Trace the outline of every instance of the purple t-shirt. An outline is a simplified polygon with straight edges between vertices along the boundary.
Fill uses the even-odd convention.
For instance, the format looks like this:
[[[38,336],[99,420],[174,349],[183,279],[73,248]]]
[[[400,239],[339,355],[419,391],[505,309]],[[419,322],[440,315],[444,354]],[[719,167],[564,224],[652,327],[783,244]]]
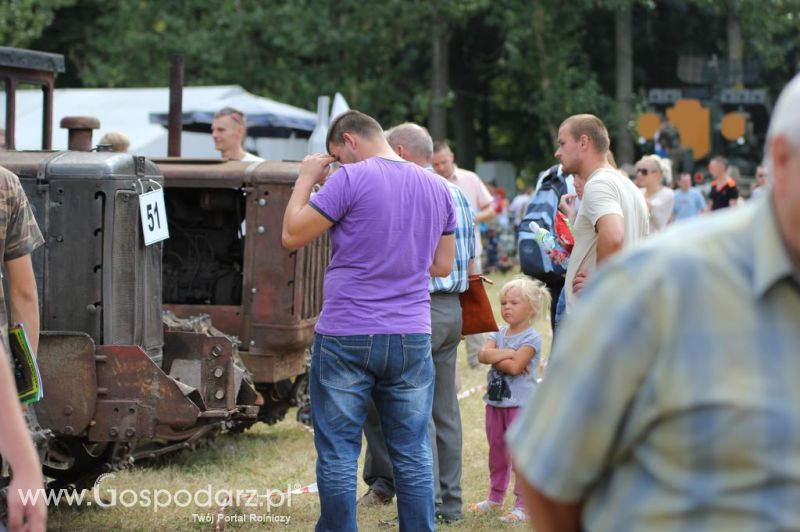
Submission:
[[[322,310],[316,328],[317,333],[336,336],[349,335],[430,333],[429,271],[437,245],[442,235],[454,233],[456,221],[451,198],[444,181],[424,170],[415,164],[374,157],[357,163],[344,165],[329,177],[322,189],[310,198],[310,205],[334,223],[330,230],[332,256],[324,280]]]

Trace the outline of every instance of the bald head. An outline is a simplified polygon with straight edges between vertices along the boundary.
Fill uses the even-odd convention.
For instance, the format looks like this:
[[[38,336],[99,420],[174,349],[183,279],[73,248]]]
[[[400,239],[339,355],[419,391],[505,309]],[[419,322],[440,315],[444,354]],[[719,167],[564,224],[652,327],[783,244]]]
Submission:
[[[783,90],[773,110],[767,136],[767,154],[766,159],[769,177],[772,182],[771,196],[778,228],[787,251],[796,271],[800,273],[800,232],[796,231],[800,224],[800,75],[797,75]]]
[[[386,138],[388,143],[396,153],[406,160],[423,167],[430,166],[433,155],[433,141],[427,129],[417,124],[408,122],[394,127],[386,132]]]
[[[788,142],[800,150],[800,121],[798,117],[800,113],[800,73],[793,78],[793,79],[782,91],[772,112],[767,135],[767,147],[777,137],[782,137]],[[772,163],[770,151],[766,149],[766,163],[769,170]]]

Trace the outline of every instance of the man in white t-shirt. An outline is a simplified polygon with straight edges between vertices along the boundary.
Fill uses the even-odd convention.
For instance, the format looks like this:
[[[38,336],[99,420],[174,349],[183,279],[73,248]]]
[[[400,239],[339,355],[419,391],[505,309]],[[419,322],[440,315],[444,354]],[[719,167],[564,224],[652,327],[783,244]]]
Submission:
[[[514,220],[514,230],[517,231],[525,214],[528,205],[532,197],[534,189],[530,186],[527,186],[523,192],[519,194],[517,194],[511,202],[508,209],[513,216]]]
[[[575,242],[568,265],[565,284],[567,308],[568,312],[591,272],[602,262],[615,253],[635,244],[649,234],[648,209],[643,196],[634,184],[608,163],[609,137],[607,129],[600,119],[590,114],[583,114],[570,116],[561,124],[558,135],[558,148],[555,155],[562,165],[564,173],[572,174],[577,182],[584,183],[584,193],[573,228]]]
[[[215,144],[215,148],[221,152],[221,158],[226,160],[250,162],[264,161],[265,160],[244,150],[243,144],[247,129],[246,115],[241,111],[230,107],[225,107],[216,113],[212,125],[212,137]]]

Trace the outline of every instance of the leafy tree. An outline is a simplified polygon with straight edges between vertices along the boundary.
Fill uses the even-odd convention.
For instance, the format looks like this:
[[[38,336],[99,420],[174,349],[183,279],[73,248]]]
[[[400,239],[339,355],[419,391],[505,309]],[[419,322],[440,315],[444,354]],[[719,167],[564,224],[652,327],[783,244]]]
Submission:
[[[513,161],[531,177],[540,169],[553,163],[554,144],[558,127],[565,117],[578,112],[592,112],[612,123],[614,119],[612,99],[602,91],[595,74],[589,67],[589,55],[582,46],[583,39],[590,29],[585,23],[582,3],[566,3],[553,0],[542,0],[537,2],[507,1],[504,24],[507,29],[504,51],[499,62],[500,70],[491,82],[493,111],[491,129],[496,157]]]
[[[26,47],[41,35],[42,31],[53,22],[54,14],[58,8],[74,4],[75,0],[0,0],[0,42],[3,46],[18,47]]]
[[[553,162],[553,141],[562,118],[577,112],[593,112],[604,119],[612,132],[625,116],[614,97],[618,85],[614,31],[618,11],[631,9],[630,37],[633,44],[633,88],[641,93],[652,87],[679,87],[676,65],[681,54],[727,56],[727,23],[733,16],[740,26],[745,59],[756,59],[761,65],[760,84],[775,93],[798,68],[800,0],[576,0],[568,2],[561,0],[389,0],[367,3],[350,0],[120,0],[110,3],[97,0],[19,0],[0,2],[0,32],[3,42],[66,54],[68,71],[57,79],[60,86],[165,86],[168,81],[168,59],[172,53],[184,53],[187,85],[240,84],[252,92],[314,110],[317,96],[341,91],[351,105],[374,116],[387,126],[406,120],[428,123],[433,103],[437,106],[437,132],[445,124],[462,166],[470,167],[477,158],[510,160],[529,174]],[[434,39],[439,45],[436,98],[432,91]]]
[[[364,10],[359,2],[345,0],[334,4],[319,0],[267,3],[250,0],[225,0],[221,2],[121,0],[97,17],[93,30],[85,36],[89,50],[83,63],[78,65],[81,82],[88,86],[162,86],[168,82],[168,57],[174,53],[184,53],[187,84],[240,84],[249,90],[308,108],[315,107],[316,95],[342,91],[352,105],[374,113],[389,113],[393,118],[406,116],[421,103],[411,98],[424,78],[411,73],[420,70],[424,73],[426,54],[416,44],[425,38],[425,31],[408,10],[399,9],[402,4],[396,0]]]

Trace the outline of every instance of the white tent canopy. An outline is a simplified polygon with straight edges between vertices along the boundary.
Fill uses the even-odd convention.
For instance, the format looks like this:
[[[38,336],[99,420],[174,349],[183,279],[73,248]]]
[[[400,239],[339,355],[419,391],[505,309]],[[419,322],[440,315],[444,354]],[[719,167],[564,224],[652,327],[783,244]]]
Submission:
[[[156,88],[82,89],[55,89],[54,96],[53,150],[67,149],[67,131],[59,127],[61,119],[66,116],[93,116],[100,120],[100,129],[94,132],[93,143],[97,143],[104,133],[115,131],[125,134],[130,140],[130,153],[152,157],[164,157],[167,153],[167,129],[160,125],[150,122],[150,113],[165,113],[169,107],[169,88]],[[41,90],[18,90],[16,97],[16,150],[41,150],[43,96]],[[224,86],[185,87],[183,91],[183,110],[205,108],[224,107],[231,99],[249,93],[237,84]],[[288,138],[284,139],[249,139],[246,148],[268,159],[301,159],[306,153],[307,139]],[[218,158],[220,154],[214,147],[210,134],[183,131],[182,136],[182,156]],[[0,92],[0,124],[5,122],[5,94]],[[315,118],[316,114],[297,108],[290,108],[299,114]]]
[[[309,137],[317,122],[316,114],[290,105],[242,91],[225,97],[219,100],[206,102],[204,105],[188,107],[184,106],[183,112],[182,127],[184,131],[210,132],[215,115],[223,106],[244,112],[247,118],[247,136],[258,138],[266,137],[273,138],[287,137],[294,133],[301,137]],[[166,127],[168,123],[168,112],[151,114],[150,121]]]

